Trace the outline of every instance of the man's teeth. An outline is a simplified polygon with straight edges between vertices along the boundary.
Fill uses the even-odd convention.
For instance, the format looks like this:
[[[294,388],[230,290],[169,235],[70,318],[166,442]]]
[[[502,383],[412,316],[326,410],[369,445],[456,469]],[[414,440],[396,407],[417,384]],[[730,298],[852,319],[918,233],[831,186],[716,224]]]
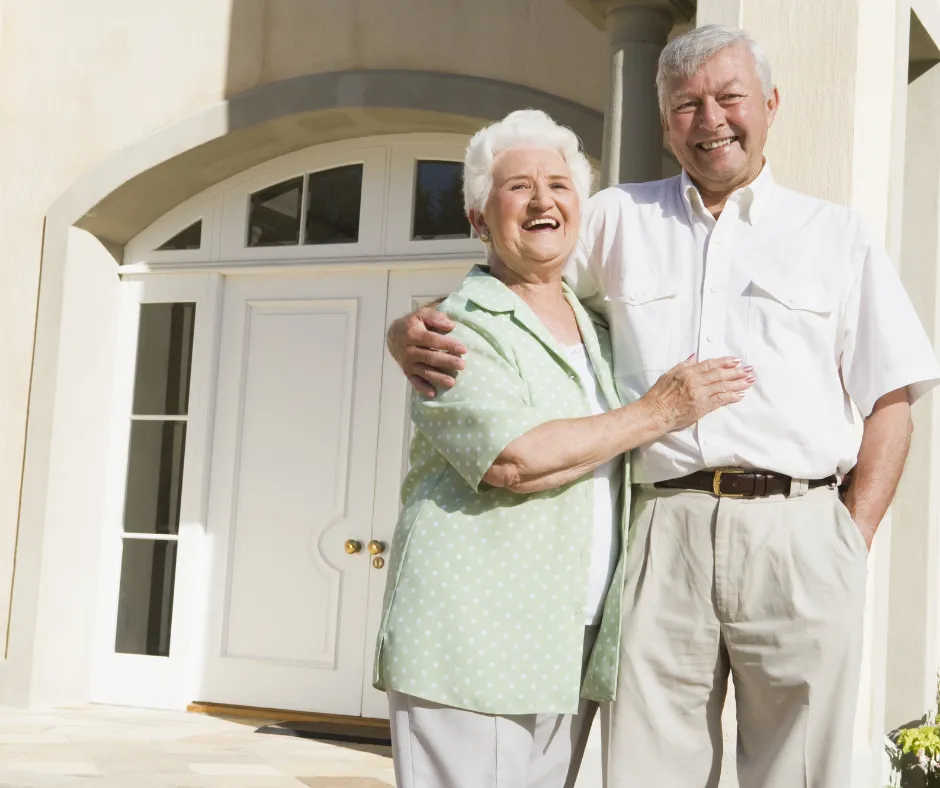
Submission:
[[[531,229],[540,226],[549,226],[553,228],[557,228],[559,223],[555,220],[550,218],[541,218],[529,221],[524,224],[524,229]]]
[[[715,141],[701,143],[701,147],[706,150],[712,150],[729,145],[736,140],[736,137]]]

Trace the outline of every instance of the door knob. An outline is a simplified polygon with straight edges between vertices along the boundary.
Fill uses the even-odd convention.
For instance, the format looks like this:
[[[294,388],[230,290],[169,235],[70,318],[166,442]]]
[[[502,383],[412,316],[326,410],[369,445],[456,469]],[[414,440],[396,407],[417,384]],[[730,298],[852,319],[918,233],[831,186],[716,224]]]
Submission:
[[[373,540],[368,543],[368,550],[371,555],[375,556],[383,553],[386,549],[386,545],[384,542]]]
[[[362,549],[362,543],[354,539],[350,539],[345,542],[344,546],[346,553],[351,555],[360,552]]]

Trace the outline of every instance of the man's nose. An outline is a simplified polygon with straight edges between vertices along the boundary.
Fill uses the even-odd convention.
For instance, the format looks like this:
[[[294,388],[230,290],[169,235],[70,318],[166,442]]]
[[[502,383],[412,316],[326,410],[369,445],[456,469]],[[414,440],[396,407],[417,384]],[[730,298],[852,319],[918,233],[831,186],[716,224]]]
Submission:
[[[720,104],[711,97],[707,97],[700,106],[699,113],[699,123],[700,127],[707,131],[715,131],[726,125],[725,114],[724,110]]]

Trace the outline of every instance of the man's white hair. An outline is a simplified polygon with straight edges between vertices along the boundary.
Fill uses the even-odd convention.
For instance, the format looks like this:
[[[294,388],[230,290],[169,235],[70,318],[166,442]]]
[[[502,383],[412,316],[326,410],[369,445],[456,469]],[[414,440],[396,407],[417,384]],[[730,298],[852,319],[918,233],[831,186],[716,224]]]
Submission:
[[[464,203],[467,214],[472,210],[482,213],[491,191],[493,180],[492,174],[495,156],[502,151],[530,147],[557,150],[565,160],[570,170],[572,183],[580,199],[582,209],[590,195],[592,179],[591,166],[581,150],[578,138],[571,129],[556,123],[549,115],[539,110],[526,109],[512,112],[503,119],[482,128],[472,137],[466,149],[464,167]]]
[[[656,81],[660,109],[664,116],[667,111],[667,82],[674,77],[692,78],[713,56],[728,48],[741,47],[749,51],[753,58],[756,73],[762,84],[764,100],[768,99],[774,89],[771,64],[763,48],[745,30],[721,25],[706,25],[692,30],[671,40],[662,51],[659,60]]]

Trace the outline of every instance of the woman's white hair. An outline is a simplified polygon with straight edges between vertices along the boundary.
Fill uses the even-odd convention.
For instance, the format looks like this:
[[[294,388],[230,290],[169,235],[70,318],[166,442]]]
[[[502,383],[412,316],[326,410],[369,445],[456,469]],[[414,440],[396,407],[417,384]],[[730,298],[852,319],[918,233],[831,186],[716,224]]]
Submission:
[[[768,99],[774,89],[771,64],[763,48],[745,30],[721,25],[706,25],[692,30],[671,40],[662,51],[659,60],[656,81],[660,110],[665,116],[667,109],[667,84],[670,78],[677,77],[689,78],[695,75],[706,62],[725,49],[735,47],[745,48],[752,55],[756,73],[762,84],[764,100]]]
[[[471,138],[465,153],[463,188],[465,209],[468,214],[472,210],[482,213],[491,191],[493,166],[496,155],[503,151],[528,147],[544,148],[558,151],[568,164],[573,185],[580,199],[582,209],[590,195],[592,179],[592,172],[590,164],[582,152],[578,138],[571,129],[558,124],[543,111],[528,109],[512,112],[503,119],[482,128]]]

